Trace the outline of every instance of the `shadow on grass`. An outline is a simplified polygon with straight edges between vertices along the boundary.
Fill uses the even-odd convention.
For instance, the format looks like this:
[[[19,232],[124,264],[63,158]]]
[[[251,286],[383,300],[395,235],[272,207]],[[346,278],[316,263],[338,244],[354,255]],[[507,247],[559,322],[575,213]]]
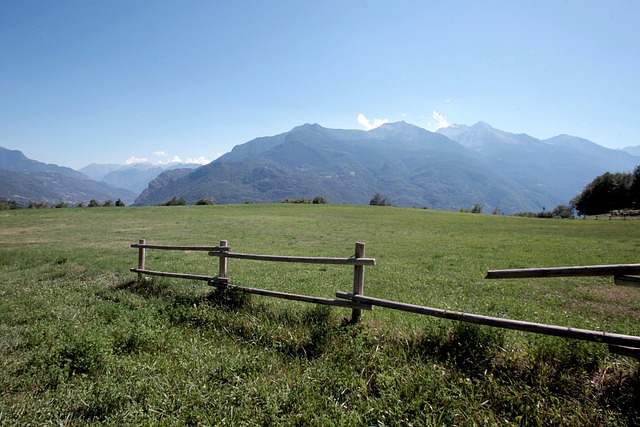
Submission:
[[[126,290],[139,295],[145,298],[155,297],[170,296],[172,293],[167,284],[152,278],[144,277],[144,278],[126,281],[113,287],[113,289],[117,291]]]
[[[218,288],[213,288],[211,292],[205,293],[181,292],[169,284],[157,279],[145,277],[141,279],[127,281],[113,287],[114,290],[119,291],[125,290],[136,294],[144,298],[160,298],[170,300],[175,304],[179,305],[188,306],[199,305],[205,303],[232,310],[237,310],[241,308],[250,301],[250,295],[245,293],[222,287]]]
[[[280,310],[261,301],[250,294],[221,286],[205,293],[183,292],[169,284],[150,278],[128,281],[111,288],[117,291],[127,291],[145,298],[158,298],[166,302],[162,309],[169,314],[173,325],[179,324],[226,334],[242,340],[248,344],[274,350],[285,357],[313,359],[322,355],[331,339],[342,326],[333,320],[330,308],[325,306],[307,306],[297,311],[287,308]]]
[[[445,323],[405,337],[393,333],[389,326],[385,333],[367,324],[350,325],[332,316],[332,309],[324,306],[282,306],[267,304],[263,299],[230,289],[218,289],[203,293],[185,292],[162,283],[144,280],[124,283],[115,289],[133,292],[146,298],[160,298],[165,301],[164,310],[170,311],[174,323],[231,337],[244,345],[256,347],[290,359],[315,360],[321,358],[336,369],[343,369],[347,372],[360,372],[371,396],[382,396],[397,385],[386,372],[394,366],[417,366],[420,370],[430,366],[448,372],[443,381],[459,378],[469,382],[471,390],[482,395],[479,399],[489,402],[493,410],[508,417],[518,413],[526,420],[540,420],[537,405],[551,403],[546,399],[557,399],[561,402],[589,402],[602,408],[615,408],[631,426],[640,423],[640,379],[637,366],[605,363],[606,353],[596,344],[559,339],[542,340],[524,351],[509,351],[505,349],[505,336],[503,330],[457,322]]]

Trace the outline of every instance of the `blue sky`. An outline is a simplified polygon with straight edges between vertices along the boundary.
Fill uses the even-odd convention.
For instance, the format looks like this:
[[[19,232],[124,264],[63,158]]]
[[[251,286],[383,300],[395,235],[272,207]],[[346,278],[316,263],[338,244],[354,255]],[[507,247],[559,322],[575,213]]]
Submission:
[[[567,133],[613,148],[640,145],[640,1],[543,0],[465,1],[190,1],[142,0],[0,1],[0,146],[23,151],[31,159],[78,168],[94,163],[121,163],[143,159],[156,163],[174,158],[210,160],[251,139],[285,132],[307,121],[331,128],[363,129],[385,121],[405,121],[430,130],[449,123],[472,124],[482,120],[497,128],[543,139]]]

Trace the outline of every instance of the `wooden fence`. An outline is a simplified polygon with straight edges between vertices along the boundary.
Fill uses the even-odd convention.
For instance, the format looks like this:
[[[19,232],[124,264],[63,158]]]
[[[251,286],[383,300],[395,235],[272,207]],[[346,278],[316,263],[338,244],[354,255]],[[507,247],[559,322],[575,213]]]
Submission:
[[[627,335],[557,326],[467,313],[415,305],[401,302],[364,296],[364,267],[375,265],[375,258],[365,258],[365,243],[355,243],[355,256],[346,258],[302,257],[232,253],[225,239],[217,246],[167,246],[146,244],[144,239],[130,246],[139,249],[138,267],[130,271],[142,274],[207,281],[211,285],[256,294],[305,302],[352,308],[352,322],[358,322],[361,316],[361,310],[372,310],[373,306],[377,306],[447,319],[502,328],[608,344],[610,351],[640,359],[640,337]],[[229,258],[261,261],[350,265],[354,266],[354,277],[353,292],[349,293],[340,291],[336,292],[337,299],[333,299],[245,287],[231,284],[227,272],[227,262]],[[640,264],[621,264],[619,265],[606,265],[506,270],[492,270],[487,273],[486,279],[565,277],[576,276],[613,276],[616,284],[630,286],[640,286]],[[154,271],[145,269],[145,249],[207,251],[209,255],[219,258],[219,267],[217,276],[210,276]]]
[[[615,265],[601,265],[543,268],[537,268],[502,270],[494,270],[487,272],[486,279],[535,278],[574,277],[599,276],[612,276],[616,285],[636,287],[640,287],[640,264],[617,264]],[[580,338],[609,344],[610,351],[640,359],[640,337],[621,336],[602,332],[596,332],[594,338]],[[585,335],[592,331],[580,332]],[[574,328],[570,333],[576,333]]]
[[[355,253],[352,257],[344,258],[312,257],[265,255],[237,253],[232,252],[227,240],[221,240],[219,246],[177,246],[155,245],[146,244],[145,240],[141,239],[138,244],[132,244],[131,247],[139,249],[138,267],[129,270],[141,275],[149,275],[207,281],[209,285],[221,288],[225,288],[255,294],[291,300],[351,308],[352,312],[351,322],[358,322],[361,316],[361,310],[373,310],[370,304],[340,299],[332,299],[314,296],[286,293],[282,292],[241,286],[232,284],[228,275],[228,259],[238,259],[275,262],[346,265],[354,266],[353,295],[362,295],[364,291],[364,267],[376,265],[375,258],[365,258],[365,243],[357,242],[355,246]],[[205,251],[211,256],[219,258],[218,274],[213,276],[157,271],[146,269],[146,249],[189,251]]]
[[[346,293],[338,291],[337,296],[353,301],[426,315],[471,323],[541,334],[608,344],[610,351],[640,359],[640,337],[551,325],[507,319],[414,305],[393,301]],[[602,276],[613,276],[616,284],[628,286],[640,286],[640,277],[634,275],[640,274],[640,264],[622,264],[618,265],[606,265],[502,270],[492,270],[487,273],[486,279],[529,278]]]

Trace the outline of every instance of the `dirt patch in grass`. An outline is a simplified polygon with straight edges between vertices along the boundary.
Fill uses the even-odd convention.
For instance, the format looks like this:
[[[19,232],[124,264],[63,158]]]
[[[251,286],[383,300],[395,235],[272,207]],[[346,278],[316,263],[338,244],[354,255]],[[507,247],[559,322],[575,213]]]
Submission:
[[[575,299],[569,302],[567,306],[574,310],[594,314],[600,317],[607,318],[618,318],[622,317],[627,319],[633,323],[640,323],[640,289],[635,289],[630,287],[618,286],[614,287],[608,286],[601,287],[589,286],[581,286],[576,289],[584,297],[579,299]]]

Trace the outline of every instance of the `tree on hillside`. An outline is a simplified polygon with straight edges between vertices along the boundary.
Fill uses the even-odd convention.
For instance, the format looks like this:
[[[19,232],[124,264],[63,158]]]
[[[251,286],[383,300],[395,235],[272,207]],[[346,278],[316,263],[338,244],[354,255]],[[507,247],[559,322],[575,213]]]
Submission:
[[[471,211],[471,213],[473,213],[482,214],[484,211],[484,207],[482,203],[475,203]]]
[[[633,177],[630,189],[631,206],[636,209],[640,209],[640,165],[635,167],[633,173],[632,172]]]
[[[214,201],[209,198],[200,198],[195,204],[199,206],[204,205],[214,205]]]
[[[573,210],[571,207],[564,205],[558,205],[551,213],[553,218],[574,218],[574,215]]]
[[[572,207],[581,215],[591,215],[600,214],[621,209],[631,208],[635,199],[632,194],[632,185],[634,182],[634,174],[626,173],[606,173],[597,177],[585,187],[581,194],[575,197],[571,202]]]
[[[161,205],[166,206],[182,206],[186,205],[186,202],[184,198],[182,197],[178,198],[174,196],[172,199]]]
[[[381,193],[377,192],[376,192],[370,202],[369,205],[376,206],[391,206],[391,204],[386,197],[384,197]]]
[[[524,217],[531,218],[574,218],[574,213],[572,207],[561,204],[557,206],[551,211],[545,210],[545,208],[540,212],[519,212],[514,214],[514,216]]]
[[[1,201],[0,202],[0,210],[14,210],[19,208],[17,202],[10,200],[3,200]]]
[[[311,204],[311,200],[305,197],[297,197],[299,198],[291,199],[288,198],[283,201],[283,203],[298,204]]]
[[[312,204],[327,204],[327,202],[325,198],[321,196],[317,196],[313,199]]]

